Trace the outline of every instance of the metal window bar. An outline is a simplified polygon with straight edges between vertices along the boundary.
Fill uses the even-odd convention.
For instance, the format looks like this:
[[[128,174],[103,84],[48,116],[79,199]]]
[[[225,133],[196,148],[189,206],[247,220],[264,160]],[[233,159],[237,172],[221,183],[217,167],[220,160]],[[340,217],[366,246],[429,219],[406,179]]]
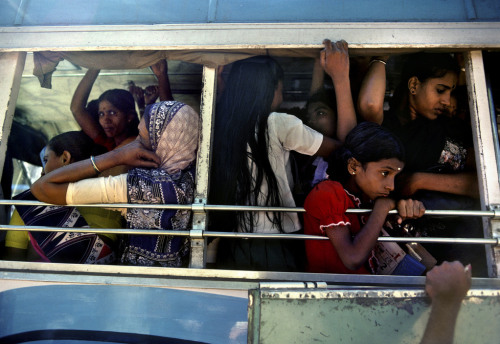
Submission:
[[[277,207],[255,206],[223,205],[199,204],[185,204],[181,205],[177,204],[140,204],[118,203],[111,203],[107,204],[82,204],[70,205],[76,207],[94,207],[117,208],[131,208],[154,209],[163,209],[201,211],[255,211],[278,212],[305,212],[305,209],[301,207]],[[486,217],[494,219],[500,219],[500,210],[425,210],[425,216],[475,216]],[[36,201],[15,200],[0,200],[0,205],[20,205],[51,206],[52,204]],[[371,209],[347,209],[345,213],[357,214],[368,213],[372,211]],[[397,210],[391,210],[388,214],[397,214]]]
[[[43,226],[30,226],[29,231],[82,232],[90,232],[99,234],[110,233],[116,234],[155,235],[186,236],[196,239],[214,238],[218,237],[246,239],[276,239],[299,240],[330,240],[326,237],[300,234],[280,234],[223,232],[210,231],[195,229],[183,231],[140,229],[104,228],[106,229],[87,228],[48,227]],[[178,209],[197,211],[203,210],[226,211],[270,211],[293,212],[305,212],[304,208],[291,208],[250,206],[216,205],[193,204],[189,205],[143,204],[132,204],[116,203],[103,205],[87,204],[81,206],[88,207],[125,208],[137,208]],[[500,245],[500,238],[456,238],[426,237],[378,237],[379,242],[405,242],[463,244]],[[451,210],[426,210],[425,215],[430,216],[477,216],[493,218],[499,218],[499,210],[481,211]],[[35,201],[0,200],[0,204],[31,205],[41,205],[46,206],[51,204]],[[26,231],[27,226],[0,225],[0,230]],[[347,209],[346,213],[369,213],[372,209]],[[397,214],[397,210],[391,210],[389,214]]]

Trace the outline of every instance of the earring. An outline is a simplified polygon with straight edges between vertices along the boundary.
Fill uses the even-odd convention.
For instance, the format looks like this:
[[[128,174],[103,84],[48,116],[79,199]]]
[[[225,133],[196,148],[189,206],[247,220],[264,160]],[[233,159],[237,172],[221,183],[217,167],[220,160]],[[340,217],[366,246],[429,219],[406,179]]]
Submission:
[[[354,171],[353,170],[352,175],[355,175],[357,173]]]
[[[416,93],[416,92],[415,88],[413,88],[410,90],[411,94],[415,95]]]

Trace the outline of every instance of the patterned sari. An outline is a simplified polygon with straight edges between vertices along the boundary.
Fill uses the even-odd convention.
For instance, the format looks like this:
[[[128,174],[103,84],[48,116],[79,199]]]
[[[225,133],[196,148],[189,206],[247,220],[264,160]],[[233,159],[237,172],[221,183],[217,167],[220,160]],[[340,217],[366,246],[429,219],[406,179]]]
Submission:
[[[191,204],[194,196],[194,164],[198,142],[199,126],[199,116],[192,108],[182,103],[173,101],[155,103],[147,108],[144,115],[152,149],[160,157],[161,161],[159,168],[153,169],[136,168],[129,171],[127,178],[127,194],[129,203],[169,204]],[[189,241],[187,237],[139,235],[129,235],[125,245],[124,252],[121,259],[122,264],[173,267],[179,267],[186,264],[189,252]],[[190,230],[191,211],[183,210],[140,209],[132,208],[127,210],[127,223],[129,228],[142,229],[185,230]]]
[[[58,232],[48,232],[30,231],[29,234],[30,240],[33,247],[40,257],[40,261],[48,262],[67,263],[102,264],[109,264],[114,262],[116,258],[112,242],[109,238],[92,233]],[[16,209],[26,226],[38,226],[78,228],[88,228],[89,226],[85,219],[80,213],[76,207],[48,206],[21,206],[17,205]],[[19,200],[36,200],[29,189],[13,198]]]

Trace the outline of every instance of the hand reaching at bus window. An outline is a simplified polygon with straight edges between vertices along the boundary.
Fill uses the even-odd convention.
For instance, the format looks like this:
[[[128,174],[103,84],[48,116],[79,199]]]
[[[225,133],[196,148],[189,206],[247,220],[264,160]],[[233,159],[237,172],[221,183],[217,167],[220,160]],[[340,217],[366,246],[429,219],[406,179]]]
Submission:
[[[320,53],[320,61],[321,65],[327,74],[331,77],[334,87],[337,105],[337,139],[343,142],[350,131],[355,127],[357,123],[351,91],[349,75],[349,62],[348,45],[346,41],[342,40],[333,43],[326,38],[323,42],[325,47]]]
[[[141,113],[144,109],[145,105],[145,94],[144,90],[140,87],[135,85],[134,81],[129,81],[128,84],[128,89],[129,91],[132,95],[138,107],[141,111]]]
[[[151,69],[153,72],[157,77],[165,74],[168,73],[168,67],[167,63],[165,59],[163,59],[151,66]]]
[[[150,67],[156,77],[158,81],[158,92],[160,101],[174,100],[170,84],[168,73],[168,65],[166,60],[162,59]]]
[[[439,343],[442,344],[453,343],[454,331],[457,318],[462,302],[471,286],[471,269],[470,265],[465,267],[458,261],[452,262],[444,262],[427,273],[426,280],[425,289],[432,301],[431,311],[421,344]]]
[[[156,85],[150,85],[149,87],[148,85],[144,91],[144,97],[145,105],[149,105],[155,103],[159,96],[159,87]]]
[[[349,77],[349,63],[348,44],[346,41],[342,40],[332,43],[329,39],[325,39],[323,43],[325,47],[320,54],[320,59],[321,65],[327,74],[331,77],[333,81],[340,80],[344,78]]]

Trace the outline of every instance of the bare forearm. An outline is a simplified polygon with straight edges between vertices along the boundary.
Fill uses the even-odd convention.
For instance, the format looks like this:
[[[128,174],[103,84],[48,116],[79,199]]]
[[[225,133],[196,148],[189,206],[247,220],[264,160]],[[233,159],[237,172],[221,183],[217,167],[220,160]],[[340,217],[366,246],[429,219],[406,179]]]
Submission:
[[[323,88],[324,80],[324,75],[325,73],[321,65],[319,58],[315,60],[312,75],[311,87],[310,90],[309,95],[312,95],[319,91]]]
[[[381,204],[375,204],[374,209],[367,222],[360,232],[358,232],[353,240],[349,239],[340,241],[335,237],[336,233],[332,231],[327,230],[327,234],[339,255],[342,261],[347,268],[352,270],[356,270],[366,262],[372,250],[376,243],[388,212],[391,208],[389,203]]]
[[[334,80],[333,78],[337,104],[337,138],[342,142],[344,142],[345,138],[350,131],[355,127],[357,123],[351,91],[350,82],[348,75],[343,78],[343,80]]]
[[[460,303],[449,305],[442,305],[433,301],[430,316],[422,339],[421,344],[449,344],[453,343],[456,320],[457,319],[460,307]]]
[[[86,109],[86,105],[93,85],[99,73],[99,70],[93,70],[89,69],[86,73],[78,85],[72,98],[70,108],[75,119],[85,133],[93,139],[98,135],[101,130],[100,126],[91,116]]]
[[[47,174],[42,177],[32,185],[31,190],[34,195],[39,201],[56,204],[66,204],[66,194],[69,183],[78,181],[83,179],[95,177],[97,174],[89,158],[57,169]],[[115,151],[111,151],[95,158],[95,162],[99,169],[100,170],[105,170],[120,164]]]
[[[466,172],[455,174],[443,174],[425,173],[414,173],[416,188],[415,186],[415,191],[422,190],[426,190],[442,192],[468,196],[476,198],[479,196],[477,177],[475,173],[471,172]]]
[[[386,86],[386,74],[385,65],[380,62],[376,61],[371,63],[370,67],[362,83],[359,94],[358,101],[358,111],[360,115],[364,120],[382,124],[384,116],[383,109]]]

